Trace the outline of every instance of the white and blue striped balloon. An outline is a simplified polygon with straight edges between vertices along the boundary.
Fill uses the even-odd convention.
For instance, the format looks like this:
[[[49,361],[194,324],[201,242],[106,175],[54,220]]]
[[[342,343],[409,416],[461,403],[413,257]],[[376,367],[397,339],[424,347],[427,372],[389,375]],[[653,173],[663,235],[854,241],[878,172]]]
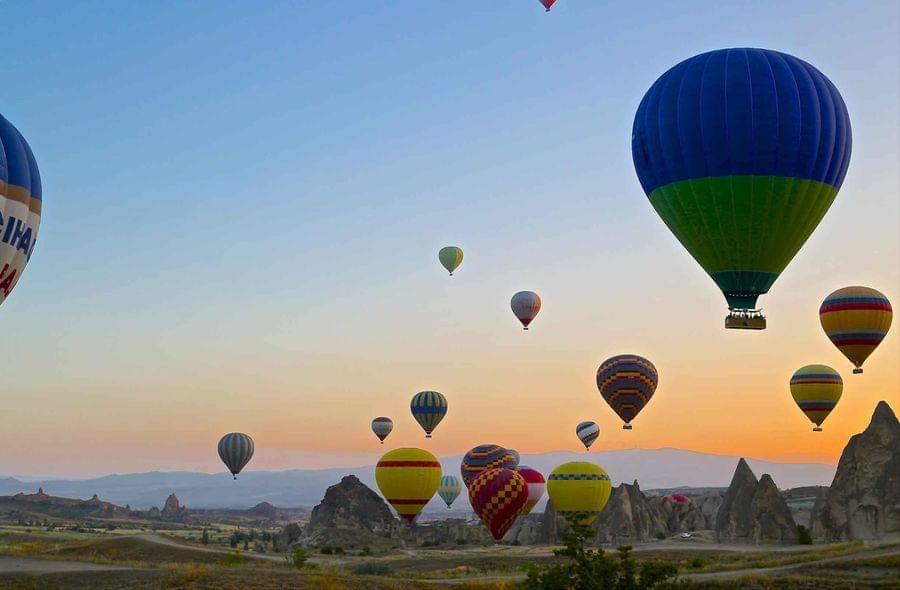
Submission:
[[[446,502],[448,509],[461,492],[462,486],[460,479],[453,475],[444,475],[441,479],[438,490],[438,494]]]

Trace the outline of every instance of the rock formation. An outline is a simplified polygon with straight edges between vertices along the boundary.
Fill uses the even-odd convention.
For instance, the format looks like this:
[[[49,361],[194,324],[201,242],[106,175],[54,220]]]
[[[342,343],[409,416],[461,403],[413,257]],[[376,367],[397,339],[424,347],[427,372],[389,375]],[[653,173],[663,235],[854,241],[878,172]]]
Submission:
[[[245,512],[247,515],[264,519],[273,520],[284,520],[284,512],[268,502],[261,502]]]
[[[811,519],[813,536],[830,540],[857,539],[877,539],[891,533],[900,533],[900,425],[893,411],[885,401],[880,401],[877,405],[869,425],[865,431],[852,437],[843,451],[831,487],[816,498]]]
[[[731,483],[725,494],[716,516],[716,536],[721,541],[749,543],[774,542],[797,542],[796,524],[788,507],[771,477],[766,473],[759,481],[743,458],[739,462]]]
[[[181,505],[176,495],[173,493],[168,496],[160,515],[161,520],[171,522],[183,522],[187,516],[187,508]]]
[[[312,511],[309,522],[304,531],[302,542],[307,545],[315,546],[334,545],[363,547],[390,543],[389,539],[396,534],[400,527],[399,522],[393,516],[388,506],[379,495],[365,485],[355,475],[347,475],[338,483],[327,488],[324,498]]]

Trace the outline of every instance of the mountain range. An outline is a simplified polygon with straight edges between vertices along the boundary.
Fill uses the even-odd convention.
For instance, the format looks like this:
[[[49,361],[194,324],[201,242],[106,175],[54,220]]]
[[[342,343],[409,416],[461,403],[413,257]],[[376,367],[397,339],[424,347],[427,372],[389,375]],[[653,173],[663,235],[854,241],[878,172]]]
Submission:
[[[154,472],[109,475],[90,479],[51,479],[36,481],[24,481],[11,477],[0,479],[0,495],[13,495],[21,491],[32,492],[40,487],[52,495],[87,499],[96,494],[105,501],[142,510],[161,505],[173,491],[190,508],[247,508],[264,501],[282,507],[311,507],[321,500],[327,487],[349,474],[355,475],[367,485],[374,488],[374,466],[322,469],[300,469],[277,471],[250,471],[240,474],[235,482],[228,473]],[[547,475],[558,464],[570,461],[592,461],[604,467],[615,484],[639,481],[645,490],[685,487],[726,487],[730,482],[738,457],[667,448],[653,450],[636,449],[579,453],[563,451],[523,456],[521,461]],[[835,473],[835,466],[818,463],[787,463],[749,459],[748,463],[756,472],[769,473],[782,488],[816,485],[829,485]],[[457,474],[461,456],[441,457],[445,473]],[[437,497],[428,507],[429,511],[446,510]]]

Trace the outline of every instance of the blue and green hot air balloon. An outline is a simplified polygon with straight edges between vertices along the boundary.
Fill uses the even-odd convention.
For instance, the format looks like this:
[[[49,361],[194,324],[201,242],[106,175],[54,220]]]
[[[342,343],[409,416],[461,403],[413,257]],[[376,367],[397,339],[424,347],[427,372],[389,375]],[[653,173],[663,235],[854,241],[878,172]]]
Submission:
[[[763,329],[766,323],[757,307],[757,297],[767,292],[816,227],[832,203],[847,172],[851,151],[851,126],[845,103],[833,83],[815,67],[791,55],[764,49],[722,49],[691,57],[670,69],[653,84],[640,103],[633,125],[632,156],[640,184],[666,225],[721,289],[731,311],[725,327]]]

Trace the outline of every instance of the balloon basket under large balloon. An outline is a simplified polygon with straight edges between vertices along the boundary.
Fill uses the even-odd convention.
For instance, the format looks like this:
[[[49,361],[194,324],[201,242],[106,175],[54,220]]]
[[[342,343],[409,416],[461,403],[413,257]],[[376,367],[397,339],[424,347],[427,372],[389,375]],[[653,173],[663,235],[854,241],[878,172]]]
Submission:
[[[236,474],[233,474],[233,480],[237,481],[236,480]]]
[[[766,319],[762,314],[760,310],[731,309],[729,314],[725,319],[725,329],[763,330],[766,329]]]
[[[432,434],[430,433],[426,433],[425,438],[432,438]]]
[[[853,369],[852,373],[855,374],[861,374],[863,373],[863,369],[861,367],[857,367]]]
[[[623,424],[623,430],[631,430],[632,428],[633,427],[629,424]]]
[[[813,428],[813,432],[821,432],[824,430],[819,426],[817,426]]]

